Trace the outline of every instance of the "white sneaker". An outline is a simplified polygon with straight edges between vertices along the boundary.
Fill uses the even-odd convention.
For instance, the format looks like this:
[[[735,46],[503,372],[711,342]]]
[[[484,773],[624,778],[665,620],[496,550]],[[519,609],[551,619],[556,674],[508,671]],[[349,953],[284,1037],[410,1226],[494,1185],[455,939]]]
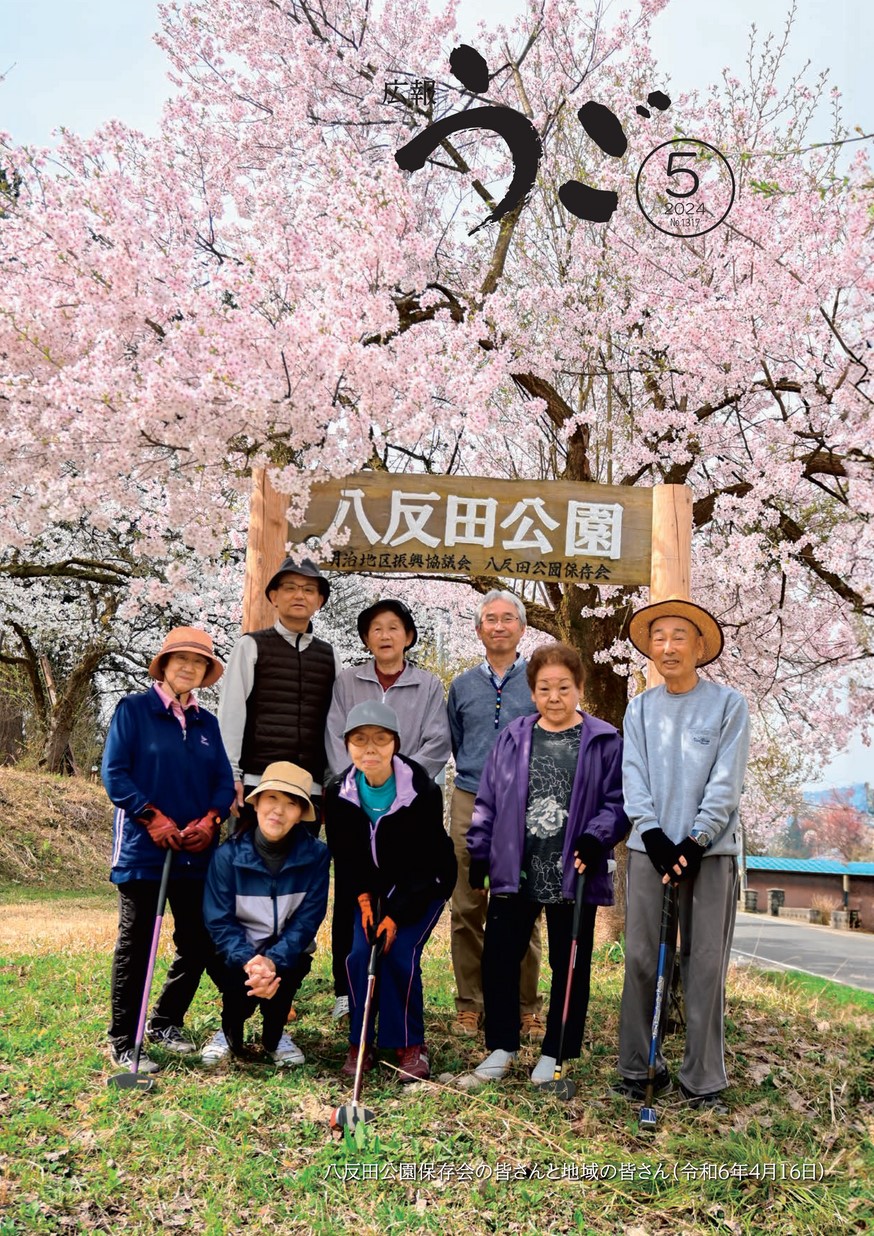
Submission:
[[[304,1054],[288,1035],[283,1033],[275,1050],[265,1053],[278,1067],[289,1067],[303,1064],[305,1060]]]
[[[542,1085],[553,1080],[555,1076],[556,1057],[542,1055],[532,1071],[531,1076],[531,1081],[536,1085]],[[560,1076],[564,1077],[565,1069],[564,1064],[561,1065]]]
[[[516,1053],[506,1051],[502,1049],[496,1049],[474,1069],[474,1075],[479,1079],[484,1081],[501,1080],[505,1077],[516,1057]]]
[[[333,1021],[338,1021],[349,1016],[349,996],[339,996],[336,998],[331,1017]]]
[[[225,1060],[230,1054],[230,1047],[223,1031],[219,1029],[204,1046],[201,1053],[201,1062],[204,1067],[213,1068]]]

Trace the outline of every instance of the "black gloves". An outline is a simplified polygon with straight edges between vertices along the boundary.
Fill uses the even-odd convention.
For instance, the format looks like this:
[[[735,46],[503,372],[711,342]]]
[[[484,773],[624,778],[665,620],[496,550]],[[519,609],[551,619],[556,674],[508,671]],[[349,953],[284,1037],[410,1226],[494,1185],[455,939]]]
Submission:
[[[579,859],[588,871],[598,865],[603,857],[606,848],[597,838],[590,834],[583,833],[578,839],[575,849],[575,857]]]
[[[641,835],[647,854],[656,870],[662,875],[668,874],[672,884],[676,885],[685,880],[694,879],[700,868],[704,850],[690,837],[686,837],[678,844],[673,843],[660,828],[656,827],[645,831]],[[680,866],[682,874],[677,874],[673,869],[675,865]],[[685,867],[678,862],[681,856],[687,861]]]
[[[684,880],[694,879],[700,868],[704,850],[690,837],[686,837],[677,846],[678,858],[682,855],[686,860],[686,867],[682,869],[682,875],[678,876],[672,872],[672,882],[677,884]]]
[[[487,860],[472,859],[470,861],[468,878],[471,889],[478,890],[484,890],[486,886],[486,882],[489,872],[489,865]]]
[[[657,826],[640,833],[647,854],[656,870],[662,875],[670,874],[672,881],[676,878],[672,869],[679,856],[678,846]]]

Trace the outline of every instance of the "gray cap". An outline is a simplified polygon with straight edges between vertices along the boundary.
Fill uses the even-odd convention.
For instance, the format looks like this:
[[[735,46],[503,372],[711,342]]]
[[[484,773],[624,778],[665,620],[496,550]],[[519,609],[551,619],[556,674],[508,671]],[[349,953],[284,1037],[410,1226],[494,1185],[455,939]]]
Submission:
[[[399,736],[400,727],[396,712],[390,706],[375,700],[361,703],[354,706],[347,715],[344,731],[344,738],[352,731],[360,727],[367,725],[377,726],[394,733]]]
[[[328,581],[320,572],[317,565],[309,558],[302,558],[299,562],[288,556],[271,578],[265,589],[265,595],[269,601],[271,592],[277,588],[283,575],[292,573],[315,579],[324,603],[329,599],[330,591],[330,585]]]

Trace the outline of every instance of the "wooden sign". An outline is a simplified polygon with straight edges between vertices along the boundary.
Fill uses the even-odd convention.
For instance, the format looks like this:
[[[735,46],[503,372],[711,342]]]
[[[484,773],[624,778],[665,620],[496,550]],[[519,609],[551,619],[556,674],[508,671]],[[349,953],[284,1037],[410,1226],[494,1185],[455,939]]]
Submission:
[[[314,485],[305,523],[287,530],[291,543],[315,538],[344,543],[320,563],[326,569],[351,572],[397,572],[480,575],[617,585],[637,585],[650,583],[652,540],[653,489],[553,481],[512,481],[473,477],[361,472],[345,479]]]

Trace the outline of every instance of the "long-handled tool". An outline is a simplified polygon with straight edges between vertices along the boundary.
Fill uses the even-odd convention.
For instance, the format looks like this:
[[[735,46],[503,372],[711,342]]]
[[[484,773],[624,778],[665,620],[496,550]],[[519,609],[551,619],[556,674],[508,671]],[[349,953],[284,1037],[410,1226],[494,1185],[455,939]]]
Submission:
[[[382,950],[382,943],[374,943],[371,949],[367,972],[367,982],[359,1047],[354,1078],[352,1101],[336,1109],[332,1114],[330,1123],[332,1128],[348,1127],[354,1129],[360,1123],[369,1123],[375,1119],[375,1113],[359,1104],[363,1073],[363,1067],[367,1046],[367,1032],[376,981],[378,959]]]
[[[640,1132],[651,1132],[656,1130],[657,1118],[653,1103],[657,1056],[664,998],[667,945],[667,938],[673,910],[673,886],[669,883],[664,886],[661,917],[655,992],[652,1019],[646,1088],[643,1105],[639,1111],[638,1124]]]
[[[174,851],[168,847],[163,866],[151,947],[148,962],[134,1049],[133,1066],[132,1071],[118,1074],[108,1078],[107,1084],[116,1088],[127,1089],[153,1090],[155,1084],[154,1079],[150,1076],[139,1073],[139,1063],[145,1032],[147,1013],[163,917],[166,904],[169,875]]]
[[[557,1056],[554,1069],[553,1078],[540,1086],[541,1091],[555,1094],[560,1099],[564,1101],[571,1099],[576,1094],[576,1084],[571,1078],[563,1076],[563,1054],[565,1034],[568,1017],[575,968],[576,964],[587,873],[578,871],[576,882],[574,907],[572,925],[572,936]]]

